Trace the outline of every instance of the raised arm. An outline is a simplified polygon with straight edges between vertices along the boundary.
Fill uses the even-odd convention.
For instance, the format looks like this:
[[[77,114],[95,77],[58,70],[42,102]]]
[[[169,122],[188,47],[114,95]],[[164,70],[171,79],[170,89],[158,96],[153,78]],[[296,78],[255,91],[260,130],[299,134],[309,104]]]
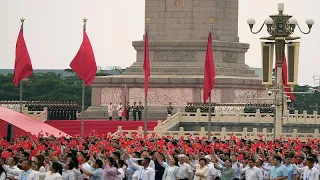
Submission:
[[[302,174],[304,170],[304,168],[299,168],[295,165],[297,164],[292,164],[294,168],[297,172],[297,173]]]
[[[222,165],[224,165],[225,162],[220,159],[215,153],[214,155],[218,162]]]

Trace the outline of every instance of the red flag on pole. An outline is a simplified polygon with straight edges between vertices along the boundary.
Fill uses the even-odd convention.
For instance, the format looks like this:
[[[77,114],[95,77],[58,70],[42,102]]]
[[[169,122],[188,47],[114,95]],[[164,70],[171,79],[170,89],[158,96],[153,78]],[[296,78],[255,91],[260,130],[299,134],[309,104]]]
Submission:
[[[32,74],[33,72],[32,64],[31,61],[26,45],[24,38],[22,29],[20,29],[20,30],[16,44],[16,54],[14,72],[13,83],[15,87],[17,87],[20,81],[26,78]]]
[[[145,98],[147,98],[148,94],[148,85],[150,74],[150,69],[149,52],[148,37],[148,33],[146,30],[145,34],[144,47],[145,52],[144,53],[144,63],[143,65],[145,78],[144,79],[145,86],[144,84],[145,91]]]
[[[213,55],[212,46],[212,41],[211,32],[209,32],[208,39],[206,55],[204,71],[204,77],[203,96],[203,101],[206,102],[207,102],[208,99],[214,86],[215,81],[214,79],[216,74],[215,71]]]
[[[74,58],[70,64],[70,66],[78,76],[80,78],[84,81],[86,86],[89,86],[94,80],[96,74],[97,68],[97,67],[93,50],[89,39],[85,31],[83,33],[83,40],[79,50]]]
[[[123,109],[122,116],[125,120],[127,117],[126,110],[125,112],[127,102],[126,101],[126,97],[127,91],[125,86],[125,90],[124,93],[125,91],[124,96]]]
[[[288,85],[287,68],[286,55],[284,55],[284,60],[282,66],[282,78],[283,84],[285,88],[285,92],[289,93],[286,95],[289,96],[290,100],[295,101],[296,101],[296,99],[294,95],[295,94],[290,93],[292,92],[290,87]]]

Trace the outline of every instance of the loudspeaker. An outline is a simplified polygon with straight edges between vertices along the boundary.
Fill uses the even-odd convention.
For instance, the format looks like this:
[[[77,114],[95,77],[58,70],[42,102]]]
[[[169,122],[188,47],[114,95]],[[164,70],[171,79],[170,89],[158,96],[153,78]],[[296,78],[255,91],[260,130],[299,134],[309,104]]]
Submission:
[[[8,124],[7,129],[7,142],[11,142],[12,137],[13,133],[13,126],[10,124]]]
[[[273,65],[274,49],[274,45],[273,43],[269,43],[263,42],[261,43],[262,65],[262,84],[268,86],[272,85]]]

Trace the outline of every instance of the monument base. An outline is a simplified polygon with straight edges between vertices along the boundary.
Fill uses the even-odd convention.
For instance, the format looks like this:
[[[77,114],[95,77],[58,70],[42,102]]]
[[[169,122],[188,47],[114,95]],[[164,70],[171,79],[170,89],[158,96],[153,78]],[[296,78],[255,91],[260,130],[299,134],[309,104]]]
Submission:
[[[184,108],[188,102],[203,102],[203,75],[151,75],[149,82],[148,105],[148,119],[153,119],[162,120],[166,118],[166,107],[170,101],[175,108]],[[107,116],[107,107],[111,101],[115,107],[121,102],[124,102],[125,94],[126,92],[126,100],[131,105],[135,102],[140,102],[144,105],[144,75],[117,75],[111,76],[97,77],[92,85],[92,103],[85,113],[86,118],[102,118]],[[253,102],[252,97],[264,97],[268,96],[264,86],[261,85],[261,80],[258,78],[250,77],[217,76],[215,79],[215,87],[212,92],[211,99],[211,103],[244,103]],[[114,111],[114,117],[117,117],[117,113]]]

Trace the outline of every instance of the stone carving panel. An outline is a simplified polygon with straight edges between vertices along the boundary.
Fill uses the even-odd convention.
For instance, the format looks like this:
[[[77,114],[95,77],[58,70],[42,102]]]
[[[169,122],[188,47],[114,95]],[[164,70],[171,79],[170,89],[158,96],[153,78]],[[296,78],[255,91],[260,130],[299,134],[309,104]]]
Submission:
[[[258,93],[257,90],[249,89],[236,89],[235,92],[235,98],[234,103],[256,103],[256,100],[250,100],[253,98],[257,98],[258,96],[257,97]]]
[[[192,102],[193,100],[192,92],[192,88],[149,88],[148,99],[148,105],[153,105],[151,106],[158,105],[166,105],[170,102],[171,102],[175,105],[184,105],[188,102]],[[129,93],[130,104],[131,103],[135,102],[134,101],[138,102],[140,101],[144,103],[144,89],[142,88],[130,88]]]
[[[196,52],[194,51],[155,51],[155,61],[193,61],[195,60],[195,56]]]
[[[130,104],[133,104],[133,102],[142,102],[144,105],[144,88],[130,88],[129,91],[129,100]]]
[[[121,102],[121,88],[102,88],[101,91],[101,106],[107,106],[111,101],[114,104],[119,104],[117,103]]]
[[[221,101],[221,89],[213,89],[211,93],[211,102],[214,103],[220,103]],[[201,89],[201,102],[203,102],[203,89]]]
[[[259,96],[259,98],[273,98],[273,96],[269,96],[268,93],[268,91],[266,90],[259,90],[259,94],[258,92]],[[269,104],[275,103],[271,100],[261,100],[260,103],[264,103]]]
[[[235,52],[227,51],[223,51],[223,62],[233,63],[237,63],[238,61],[238,54]]]

